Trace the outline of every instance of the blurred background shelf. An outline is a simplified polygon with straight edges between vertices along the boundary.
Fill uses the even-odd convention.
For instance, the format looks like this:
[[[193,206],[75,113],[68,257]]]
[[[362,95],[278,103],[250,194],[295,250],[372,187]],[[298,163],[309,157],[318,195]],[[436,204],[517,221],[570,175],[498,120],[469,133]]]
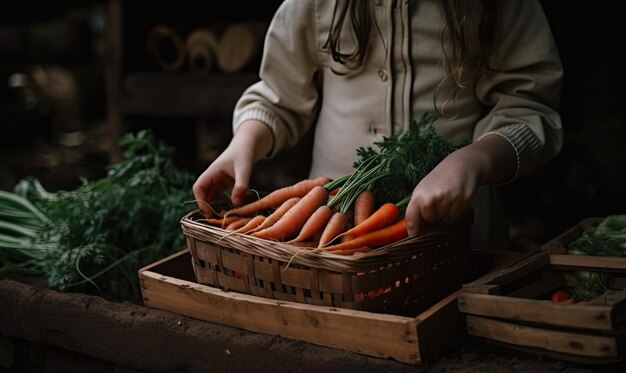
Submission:
[[[246,88],[258,80],[258,75],[253,73],[244,73],[232,75],[215,74],[199,75],[184,73],[137,72],[129,74],[124,77],[122,91],[123,98],[122,109],[126,115],[151,115],[169,117],[198,117],[214,119],[228,119],[232,116],[232,112],[236,102]]]

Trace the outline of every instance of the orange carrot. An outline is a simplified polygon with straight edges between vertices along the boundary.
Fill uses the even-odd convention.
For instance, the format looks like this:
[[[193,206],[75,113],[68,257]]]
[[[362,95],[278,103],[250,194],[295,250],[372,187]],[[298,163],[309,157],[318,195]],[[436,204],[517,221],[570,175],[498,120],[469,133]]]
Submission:
[[[240,233],[242,234],[247,232],[257,227],[263,222],[265,221],[266,217],[263,215],[256,215],[247,222],[246,224],[239,228],[233,231],[235,232],[232,233]]]
[[[406,219],[403,218],[391,225],[355,237],[354,239],[325,247],[315,249],[314,252],[327,251],[341,251],[365,247],[374,247],[383,246],[395,242],[408,236]]]
[[[398,219],[400,212],[396,204],[392,203],[386,203],[381,206],[365,220],[359,224],[341,234],[342,237],[353,237],[355,238],[389,225],[393,223]]]
[[[333,214],[331,208],[324,204],[320,206],[313,212],[307,220],[300,231],[297,237],[296,237],[286,243],[290,243],[302,241],[310,238],[316,234],[324,228]]]
[[[335,237],[344,232],[348,221],[348,216],[340,211],[336,211],[332,216],[328,222],[323,230],[319,240],[318,247],[321,247],[326,245],[334,239]]]
[[[330,179],[326,177],[319,177],[315,179],[306,179],[291,185],[276,190],[256,201],[231,209],[226,212],[224,216],[231,215],[238,215],[245,216],[254,214],[264,210],[278,207],[287,200],[294,197],[302,197],[307,194],[310,190],[317,186],[322,186],[328,183]]]
[[[375,198],[374,193],[368,190],[363,190],[357,197],[354,203],[353,209],[354,213],[354,226],[358,225],[372,215],[375,209]]]
[[[242,218],[242,216],[229,216],[227,217],[220,218],[198,219],[198,221],[200,221],[205,222],[211,225],[223,228],[236,221]]]
[[[258,227],[251,230],[247,233],[252,233],[266,228],[272,225],[277,221],[290,209],[302,198],[299,197],[293,197],[284,202],[266,218],[264,222],[261,223]]]
[[[317,208],[328,201],[328,191],[322,186],[315,186],[311,191],[304,196],[275,223],[269,227],[251,234],[252,236],[263,239],[284,241],[300,231],[310,216]]]
[[[233,231],[242,227],[248,223],[251,219],[252,218],[246,217],[242,217],[239,219],[234,221],[227,225],[224,229],[229,231]]]

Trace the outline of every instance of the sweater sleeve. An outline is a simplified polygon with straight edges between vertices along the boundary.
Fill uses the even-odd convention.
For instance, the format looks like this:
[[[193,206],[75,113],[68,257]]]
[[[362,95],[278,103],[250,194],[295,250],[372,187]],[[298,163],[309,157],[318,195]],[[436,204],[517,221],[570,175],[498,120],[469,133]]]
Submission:
[[[517,156],[517,171],[509,182],[533,172],[557,155],[562,146],[562,128],[560,115],[558,111],[561,89],[562,67],[559,55],[548,22],[538,0],[513,0],[499,3],[498,30],[490,63],[490,69],[477,82],[476,91],[479,98],[490,110],[478,123],[473,137],[479,141],[483,136],[497,135],[506,139],[513,147]]]
[[[233,132],[247,120],[257,120],[267,125],[274,137],[274,144],[268,157],[272,157],[283,148],[295,145],[298,141],[311,126],[317,115],[319,94],[317,84],[317,48],[315,34],[315,2],[286,0],[281,5],[272,19],[265,40],[263,55],[260,71],[260,80],[245,90],[235,106],[233,117]]]

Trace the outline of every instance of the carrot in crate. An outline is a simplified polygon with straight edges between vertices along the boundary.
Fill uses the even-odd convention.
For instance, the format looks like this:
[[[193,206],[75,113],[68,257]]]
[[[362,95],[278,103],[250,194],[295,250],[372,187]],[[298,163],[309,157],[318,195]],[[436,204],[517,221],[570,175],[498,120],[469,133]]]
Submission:
[[[246,224],[239,228],[234,230],[233,233],[238,233],[243,234],[252,230],[260,226],[266,219],[267,218],[263,215],[256,215],[247,222]]]
[[[328,191],[322,186],[318,185],[313,188],[290,209],[275,223],[269,227],[251,234],[252,236],[263,239],[283,241],[298,233],[302,228],[310,216],[316,210],[322,205],[326,203],[328,199]]]
[[[236,215],[245,216],[254,214],[266,210],[278,207],[284,202],[293,197],[302,197],[312,190],[314,187],[326,185],[330,180],[328,177],[320,177],[313,179],[306,179],[291,185],[276,190],[258,200],[229,210],[225,212],[224,216]]]
[[[300,200],[300,197],[293,197],[284,202],[277,208],[257,227],[247,232],[250,234],[259,231],[268,227],[272,225],[276,222],[290,209]]]
[[[344,232],[348,222],[348,216],[340,211],[336,211],[332,216],[324,228],[321,235],[319,240],[318,247],[322,247],[325,246],[333,240],[337,236]]]
[[[292,243],[302,241],[310,238],[317,234],[318,232],[322,231],[329,221],[333,214],[331,208],[324,204],[320,206],[314,211],[306,221],[297,237],[291,240],[287,241],[287,243]]]
[[[359,194],[354,203],[353,209],[354,213],[354,225],[356,226],[371,216],[375,209],[375,205],[376,201],[374,193],[368,190],[364,190]]]
[[[361,236],[387,226],[397,221],[400,214],[400,210],[397,204],[391,203],[386,203],[381,206],[365,220],[337,236],[334,238],[346,237],[350,238],[347,241]]]
[[[377,247],[393,243],[408,236],[406,219],[403,218],[395,223],[377,230],[366,233],[348,241],[320,248],[315,249],[314,252],[347,250],[363,247]]]
[[[241,217],[241,218],[234,221],[229,224],[225,227],[225,230],[232,231],[236,230],[246,225],[251,219],[250,217]]]

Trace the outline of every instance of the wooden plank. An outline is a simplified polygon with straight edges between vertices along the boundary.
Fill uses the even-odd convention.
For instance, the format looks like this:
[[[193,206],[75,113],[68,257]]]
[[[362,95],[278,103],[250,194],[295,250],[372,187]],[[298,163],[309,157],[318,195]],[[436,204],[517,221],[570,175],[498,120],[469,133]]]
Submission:
[[[584,356],[613,358],[619,355],[617,340],[612,336],[597,336],[545,329],[511,323],[468,315],[466,319],[468,333],[474,336],[521,346],[542,348],[549,351]]]
[[[626,271],[626,258],[622,257],[591,256],[587,255],[551,254],[550,255],[550,264],[553,266],[562,266],[572,270],[593,270],[617,272]]]
[[[485,294],[501,294],[501,285],[506,284],[544,266],[549,263],[549,259],[547,253],[541,252],[537,252],[514,263],[510,267],[492,271],[475,281],[463,285],[464,292],[480,293]]]
[[[163,309],[183,315],[257,332],[293,338],[321,345],[343,349],[377,357],[390,358],[403,362],[415,364],[424,362],[424,358],[420,353],[420,345],[417,334],[417,326],[423,319],[303,304],[281,301],[232,292],[225,292],[218,289],[154,272],[148,267],[139,272],[145,304],[151,307]],[[456,297],[448,297],[433,307],[432,313],[441,308],[446,309],[446,315],[455,316],[450,311],[456,308]],[[441,319],[438,324],[445,324],[445,320]]]
[[[432,360],[448,348],[455,339],[462,335],[466,335],[465,318],[459,311],[457,301],[461,291],[459,290],[439,302],[434,306],[417,316],[417,334],[420,352],[423,361],[427,362]]]
[[[142,288],[145,305],[166,310],[195,318],[240,328],[251,331],[298,339],[316,344],[344,349],[369,355],[386,358],[391,357],[399,361],[410,363],[420,362],[417,340],[415,319],[410,318],[385,315],[377,315],[356,311],[286,302],[263,298],[232,292],[225,292],[210,287],[176,279],[145,270],[142,274]]]
[[[539,323],[546,325],[612,331],[615,324],[612,313],[611,306],[568,304],[561,304],[546,300],[539,300],[515,298],[503,296],[469,293],[462,292],[458,298],[458,304],[461,312],[474,315],[479,315],[519,321]]]
[[[620,330],[623,332],[626,327],[625,325],[623,325],[626,320],[626,289],[623,289],[619,291],[611,291],[607,294],[601,296],[595,299],[590,302],[591,305],[601,305],[605,306],[610,307],[611,311],[611,319],[613,322],[613,330]]]

